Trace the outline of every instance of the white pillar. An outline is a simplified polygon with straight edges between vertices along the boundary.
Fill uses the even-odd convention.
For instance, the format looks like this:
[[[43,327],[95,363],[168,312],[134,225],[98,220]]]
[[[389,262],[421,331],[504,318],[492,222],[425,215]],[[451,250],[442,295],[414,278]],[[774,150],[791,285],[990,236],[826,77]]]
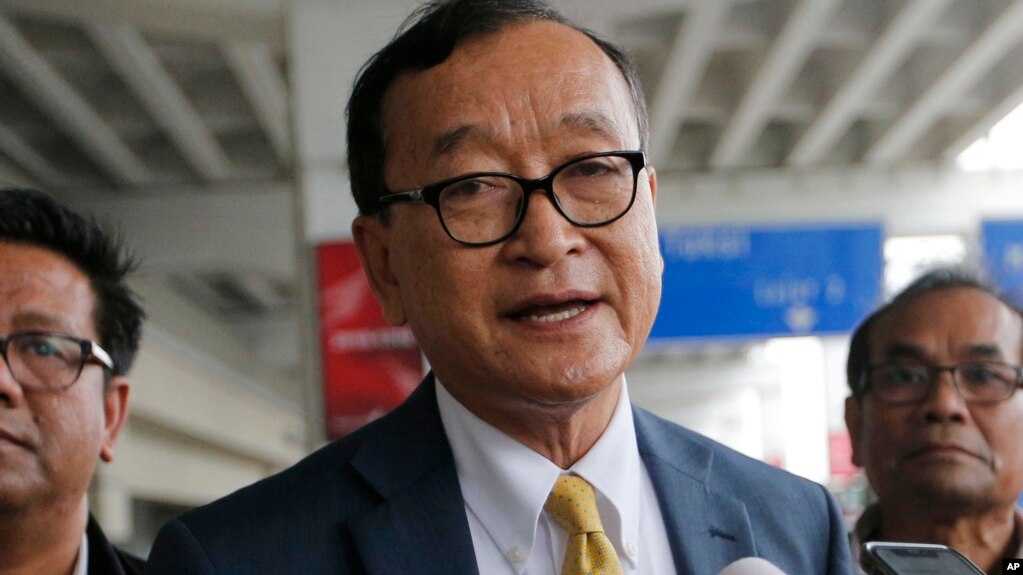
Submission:
[[[302,360],[306,368],[306,404],[310,447],[316,447],[324,438],[323,406],[314,269],[311,247],[323,241],[348,239],[357,208],[351,195],[346,164],[345,121],[344,109],[355,77],[363,63],[390,39],[398,25],[417,3],[411,0],[292,0],[286,7],[286,19],[295,147],[296,191],[296,230],[299,248],[299,292],[304,356]]]

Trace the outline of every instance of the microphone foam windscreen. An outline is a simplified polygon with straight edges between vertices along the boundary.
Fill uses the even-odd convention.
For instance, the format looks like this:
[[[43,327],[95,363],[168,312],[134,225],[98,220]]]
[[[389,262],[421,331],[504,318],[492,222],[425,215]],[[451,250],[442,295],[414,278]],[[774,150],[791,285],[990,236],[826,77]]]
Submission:
[[[763,559],[754,557],[747,557],[734,562],[721,571],[719,575],[786,575],[781,570],[769,562]]]

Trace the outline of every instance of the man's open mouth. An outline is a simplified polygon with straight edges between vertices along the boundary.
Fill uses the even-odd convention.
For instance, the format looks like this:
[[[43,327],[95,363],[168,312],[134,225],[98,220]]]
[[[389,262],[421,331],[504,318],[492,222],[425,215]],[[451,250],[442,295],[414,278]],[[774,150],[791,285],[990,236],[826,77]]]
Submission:
[[[526,307],[509,315],[513,320],[528,321],[544,323],[551,323],[569,320],[583,313],[593,305],[595,301],[581,300],[574,300],[561,303],[548,305],[535,305]]]

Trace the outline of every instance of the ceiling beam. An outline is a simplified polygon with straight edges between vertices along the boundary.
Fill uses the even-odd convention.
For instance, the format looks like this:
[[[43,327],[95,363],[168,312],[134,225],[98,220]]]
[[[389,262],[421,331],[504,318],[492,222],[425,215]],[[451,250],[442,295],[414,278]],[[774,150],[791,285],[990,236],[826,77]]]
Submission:
[[[19,31],[4,17],[0,14],[0,64],[8,73],[11,80],[22,88],[25,93],[32,94],[33,102],[46,114],[90,156],[112,176],[121,183],[139,185],[151,180],[152,176],[149,170],[122,141],[119,135],[104,122],[84,99],[50,65],[21,35]]]
[[[33,179],[50,188],[60,187],[67,183],[67,179],[62,175],[60,170],[45,158],[36,152],[34,148],[18,135],[15,131],[0,123],[0,151]]]
[[[965,150],[977,140],[987,135],[993,127],[1015,109],[1023,105],[1023,82],[1013,90],[999,102],[989,109],[975,124],[963,131],[961,135],[944,150],[942,155],[949,159],[953,159]]]
[[[839,3],[839,0],[801,0],[795,7],[769,53],[763,62],[722,135],[710,158],[710,165],[716,169],[734,167],[742,163],[743,157],[752,148],[770,117],[771,112],[795,79],[816,44],[819,30],[825,26],[825,20]]]
[[[264,45],[256,43],[232,42],[225,45],[223,49],[226,59],[236,78],[243,92],[248,99],[261,126],[268,138],[280,162],[287,166],[293,164],[288,109],[288,93],[286,84],[276,65],[269,49]]]
[[[914,102],[886,133],[882,135],[867,153],[865,159],[872,162],[893,162],[904,156],[906,151],[939,119],[943,111],[979,80],[1013,47],[1021,42],[1020,30],[1023,26],[1023,0],[1016,0],[1001,13],[993,17],[991,23],[982,33],[938,79]]]
[[[280,0],[12,0],[0,0],[0,9],[6,13],[58,20],[74,24],[86,22],[129,25],[145,31],[216,41],[241,40],[266,42],[279,51],[283,46],[283,21]]]
[[[191,167],[206,181],[216,181],[228,179],[234,171],[224,150],[178,85],[137,30],[129,25],[113,25],[87,24],[85,29],[90,38],[130,89],[139,99],[157,123],[168,136]]]
[[[880,87],[900,66],[925,32],[932,28],[949,4],[951,0],[915,0],[905,6],[892,20],[849,77],[837,91],[790,152],[787,163],[797,166],[805,166],[821,161],[845,133],[865,104],[874,97]]]
[[[715,40],[724,24],[731,4],[724,0],[715,0],[694,5],[688,8],[678,27],[655,93],[651,110],[651,131],[650,152],[652,163],[668,166],[670,157],[683,113],[691,104],[715,47]]]
[[[25,170],[4,158],[0,156],[0,187],[19,187],[38,188],[41,186],[40,182],[27,173]]]

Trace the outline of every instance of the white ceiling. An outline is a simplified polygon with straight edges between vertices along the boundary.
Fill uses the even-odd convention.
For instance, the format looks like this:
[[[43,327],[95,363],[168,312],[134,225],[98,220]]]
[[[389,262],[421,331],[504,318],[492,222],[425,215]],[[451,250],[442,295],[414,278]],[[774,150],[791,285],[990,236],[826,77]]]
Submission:
[[[189,218],[202,218],[204,208],[224,215],[232,198],[248,198],[255,187],[277,197],[290,196],[294,171],[288,66],[282,0],[0,0],[0,180],[31,183],[65,197],[106,196],[128,230],[147,230],[140,251],[190,297],[227,320],[250,326],[263,313],[278,322],[295,293],[292,219],[286,200],[275,217],[242,205],[230,226],[240,244],[290,246],[241,259],[226,245],[220,261],[200,230],[172,237]],[[956,155],[1023,100],[1023,0],[557,0],[567,14],[625,46],[637,59],[651,110],[651,159],[661,172],[705,171],[942,161]],[[396,2],[359,0],[360,14],[376,4],[389,18]],[[183,205],[171,227],[149,208],[162,205],[164,212]]]

